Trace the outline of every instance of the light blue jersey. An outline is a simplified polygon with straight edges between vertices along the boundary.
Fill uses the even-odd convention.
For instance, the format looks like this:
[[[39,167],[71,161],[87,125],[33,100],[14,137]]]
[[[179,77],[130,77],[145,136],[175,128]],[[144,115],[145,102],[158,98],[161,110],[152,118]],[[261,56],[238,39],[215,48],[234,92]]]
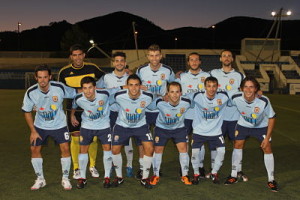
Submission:
[[[99,90],[97,89],[95,94],[95,98],[92,102],[86,98],[83,93],[78,94],[73,101],[72,109],[76,109],[79,105],[84,111],[83,111],[81,116],[82,118],[81,127],[86,129],[93,130],[100,130],[105,129],[110,127],[110,121],[109,116],[110,112],[109,108],[110,100],[109,102],[110,96],[117,92],[120,88],[114,88],[116,89],[106,90]]]
[[[204,85],[205,78],[210,76],[210,74],[201,70],[198,74],[193,74],[189,71],[187,71],[183,73],[181,73],[179,78],[174,81],[176,81],[180,83],[182,87],[182,91],[183,95],[186,95],[190,93],[194,93],[198,92],[203,91],[205,90]],[[195,115],[194,112],[195,112],[194,108],[192,108],[187,111],[186,116],[186,117],[184,118],[193,120]]]
[[[204,136],[214,136],[221,135],[222,133],[221,128],[223,121],[225,109],[227,107],[227,103],[229,99],[229,98],[226,92],[217,92],[214,98],[213,99],[209,99],[206,94],[206,92],[199,92],[197,93],[187,95],[194,101],[195,105],[195,117],[192,124],[193,128],[193,133],[196,134]]]
[[[162,64],[161,63],[161,67],[156,71],[153,71],[150,66],[150,64],[148,64],[138,68],[137,73],[137,75],[141,78],[142,82],[142,85],[146,86],[150,92],[156,96],[163,96],[166,94],[167,90],[167,83],[175,80],[175,76],[173,70],[169,66]],[[158,112],[158,110],[154,110],[154,111],[147,110],[147,112]]]
[[[245,77],[242,73],[238,72],[233,69],[229,72],[224,72],[222,68],[220,69],[215,69],[210,72],[211,76],[212,76],[218,79],[219,86],[219,90],[227,92],[229,96],[231,96],[237,92],[239,91],[240,85],[242,81]],[[227,107],[226,110],[224,118],[225,121],[237,121],[239,118],[239,114],[236,107],[232,106],[233,107]]]
[[[164,129],[171,130],[184,127],[184,121],[187,111],[191,106],[191,100],[183,97],[180,97],[180,99],[179,103],[175,106],[172,105],[168,102],[163,101],[163,99],[159,98],[156,100],[153,107],[154,107],[158,108],[159,112],[159,114],[156,120],[156,126]],[[151,104],[151,108],[152,106],[154,104]]]
[[[126,73],[121,77],[119,77],[113,72],[106,74],[98,81],[96,87],[99,88],[114,88],[126,85],[126,82],[129,75]],[[119,106],[117,103],[113,103],[110,107],[110,110],[115,112],[119,111]]]
[[[142,91],[141,90],[141,95],[136,99],[131,99],[129,96],[128,91],[127,89],[117,92],[114,96],[115,102],[117,102],[120,106],[120,108],[116,122],[119,125],[126,128],[135,128],[140,127],[146,124],[145,110],[147,106],[151,105],[150,104],[153,100],[153,94],[148,92]]]
[[[22,109],[25,112],[37,111],[36,112],[34,123],[35,126],[41,129],[50,130],[54,130],[62,128],[67,126],[66,119],[63,109],[62,103],[64,98],[71,98],[71,99],[75,97],[76,93],[75,89],[68,87],[63,84],[59,82],[53,81],[49,81],[49,90],[45,93],[41,91],[38,84],[33,85],[26,91],[23,102]]]
[[[268,122],[269,118],[273,118],[275,117],[275,113],[268,98],[265,96],[263,96],[259,98],[256,97],[253,102],[247,102],[244,97],[242,92],[241,92],[232,96],[232,102],[234,106],[235,104],[240,114],[239,121],[238,119],[238,124],[244,127],[251,128],[263,128],[268,126]]]

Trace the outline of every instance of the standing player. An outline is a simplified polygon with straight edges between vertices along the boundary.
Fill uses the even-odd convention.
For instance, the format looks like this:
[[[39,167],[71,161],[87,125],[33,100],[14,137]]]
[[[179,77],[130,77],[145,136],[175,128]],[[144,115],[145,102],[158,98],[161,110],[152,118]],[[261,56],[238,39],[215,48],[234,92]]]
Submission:
[[[240,84],[245,77],[243,74],[234,70],[232,65],[234,60],[232,52],[228,50],[223,50],[220,55],[220,61],[222,64],[222,69],[215,69],[210,72],[211,76],[216,77],[219,83],[219,90],[227,92],[230,97],[235,93],[239,91]],[[227,107],[224,115],[224,119],[222,127],[222,133],[224,137],[228,137],[229,140],[233,141],[235,137],[234,138],[234,133],[237,122],[239,118],[239,114],[236,107],[232,106],[233,107]],[[248,181],[248,177],[242,172],[242,162],[237,166],[238,170],[238,177],[244,181]],[[233,157],[237,155],[242,156],[242,149],[233,149]],[[216,150],[211,150],[212,169],[215,157]]]
[[[138,68],[137,73],[141,80],[143,85],[147,87],[149,91],[151,91],[155,96],[162,97],[166,94],[167,83],[175,80],[175,76],[173,70],[168,66],[161,63],[162,55],[160,47],[156,44],[152,44],[148,49],[147,57],[149,61],[149,63],[145,65]],[[148,125],[155,125],[158,114],[158,110],[153,110],[153,111],[146,109],[146,119]],[[140,148],[140,169],[143,167],[143,162],[141,157],[143,154]],[[137,178],[140,178],[142,172],[138,170]]]
[[[112,184],[116,187],[121,184],[124,180],[122,174],[122,162],[121,149],[124,144],[130,137],[134,137],[142,142],[143,150],[144,148],[143,165],[143,175],[140,181],[142,185],[146,188],[152,188],[151,184],[150,186],[149,173],[153,157],[153,141],[152,136],[149,130],[149,127],[146,123],[145,110],[148,105],[152,102],[153,98],[153,94],[141,90],[141,80],[137,75],[133,74],[128,77],[127,81],[127,85],[128,89],[120,91],[115,94],[115,100],[120,106],[120,108],[116,124],[113,129],[113,138],[112,145],[113,161],[115,168],[117,177],[114,180]]]
[[[75,109],[79,106],[84,110],[82,114],[82,121],[80,129],[81,135],[80,145],[79,164],[80,174],[81,178],[78,179],[77,188],[80,189],[84,188],[87,182],[86,179],[86,169],[88,162],[88,149],[95,135],[102,142],[103,156],[103,161],[105,173],[104,178],[103,185],[106,189],[110,187],[110,172],[112,165],[111,140],[111,133],[109,115],[109,99],[112,92],[119,90],[120,89],[106,90],[96,90],[96,83],[94,78],[90,77],[85,77],[81,79],[81,84],[83,93],[78,94],[75,98],[73,102],[73,108],[71,114],[71,121],[73,126],[78,126],[79,124],[74,114],[75,113]]]
[[[43,159],[41,153],[41,145],[45,142],[49,136],[53,138],[59,144],[61,152],[61,162],[63,175],[61,184],[65,190],[70,190],[72,186],[68,178],[70,169],[71,159],[69,149],[69,135],[66,122],[66,117],[64,113],[62,104],[64,98],[74,98],[76,93],[75,90],[55,81],[51,81],[51,70],[46,65],[36,66],[35,73],[35,78],[38,83],[30,87],[25,93],[22,109],[25,114],[25,119],[30,129],[31,157],[32,157],[31,161],[37,178],[34,185],[31,188],[31,190],[37,190],[45,186],[46,182],[44,178],[43,167]],[[37,113],[33,122],[32,111]]]
[[[182,93],[182,89],[180,83],[176,82],[171,82],[167,87],[168,102],[164,101],[162,98],[158,98],[151,106],[153,105],[153,108],[157,108],[159,110],[159,114],[156,121],[156,126],[154,129],[155,136],[154,140],[155,152],[153,160],[153,171],[154,175],[151,179],[151,185],[155,185],[159,182],[160,178],[159,172],[162,160],[162,156],[165,146],[169,139],[172,139],[176,145],[179,152],[179,157],[181,168],[182,175],[181,180],[185,185],[193,185],[190,181],[188,176],[189,164],[189,156],[187,151],[188,137],[188,133],[184,123],[185,116],[187,111],[191,106],[191,102],[189,99],[181,97]]]
[[[77,92],[81,92],[80,89],[81,87],[80,82],[83,77],[87,76],[91,76],[97,80],[101,78],[105,73],[97,67],[94,63],[88,63],[84,62],[85,55],[84,50],[81,45],[75,44],[70,49],[70,58],[72,63],[64,67],[59,71],[58,80],[63,83],[70,87],[77,89]],[[80,128],[80,124],[76,127],[73,126],[71,122],[70,115],[71,110],[72,106],[72,100],[67,101],[67,116],[68,128],[71,134],[72,134],[71,139],[71,145],[70,145],[74,171],[73,178],[76,179],[80,178],[80,173],[78,163],[78,157],[80,149],[79,144]],[[94,141],[91,144],[89,150],[90,166],[90,170],[92,177],[99,177],[99,174],[96,168],[95,169],[97,150],[97,137],[94,137]],[[75,113],[75,115],[78,121],[81,122],[82,109],[78,108]]]
[[[232,102],[237,108],[240,114],[235,133],[234,149],[243,149],[245,142],[246,138],[251,137],[255,137],[261,142],[260,146],[264,153],[264,161],[268,176],[268,181],[267,185],[273,192],[277,192],[278,190],[277,184],[274,178],[274,159],[271,146],[271,138],[273,130],[275,123],[275,113],[268,98],[264,96],[257,97],[257,93],[260,89],[260,85],[256,79],[252,77],[246,77],[241,84],[242,93],[237,94],[232,97]],[[231,176],[226,180],[225,185],[233,184],[237,182],[238,171],[236,167],[242,160],[242,156],[232,157],[232,169]]]
[[[227,103],[229,98],[226,92],[217,92],[218,86],[218,80],[214,77],[206,77],[204,84],[205,88],[205,92],[200,92],[193,94],[189,95],[195,104],[195,113],[197,113],[193,122],[193,130],[192,153],[192,158],[191,160],[194,171],[193,184],[198,184],[200,176],[199,171],[199,154],[200,150],[203,146],[203,142],[208,142],[211,149],[216,149],[216,156],[214,165],[209,175],[213,182],[214,183],[219,183],[218,172],[223,163],[225,152],[225,144],[221,129],[224,114]]]
[[[122,52],[117,52],[112,55],[112,64],[114,68],[115,68],[113,72],[104,75],[97,83],[97,88],[113,88],[125,85],[127,79],[129,75],[126,71],[126,54]],[[124,146],[125,153],[127,158],[126,173],[127,177],[133,177],[133,170],[132,166],[133,158],[133,152],[132,141],[130,137],[129,142],[129,143]],[[112,129],[114,127],[117,118],[119,109],[119,105],[117,103],[113,103],[110,107],[110,125]]]
[[[204,91],[204,82],[206,78],[210,76],[210,74],[206,72],[205,72],[200,68],[201,64],[201,58],[199,54],[195,52],[193,52],[188,55],[187,61],[188,67],[189,65],[189,70],[183,73],[181,73],[179,79],[176,79],[176,81],[180,82],[182,87],[183,95],[186,95],[190,93],[195,93],[200,91]],[[187,127],[187,131],[189,135],[192,131],[192,126],[193,120],[195,117],[195,110],[196,109],[192,108],[187,111],[185,119],[185,127]],[[205,170],[203,164],[204,157],[205,153],[205,150],[204,145],[200,150],[199,157],[200,161],[199,170],[200,176],[201,178],[205,178]]]

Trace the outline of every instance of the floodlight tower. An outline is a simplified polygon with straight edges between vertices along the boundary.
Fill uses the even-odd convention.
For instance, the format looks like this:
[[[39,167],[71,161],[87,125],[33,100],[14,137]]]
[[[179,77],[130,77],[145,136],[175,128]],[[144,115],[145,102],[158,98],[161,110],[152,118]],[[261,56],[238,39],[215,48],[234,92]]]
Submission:
[[[269,31],[267,36],[258,55],[257,54],[256,62],[256,64],[258,60],[266,44],[266,43],[270,37],[270,36],[273,31],[276,25],[275,39],[278,39],[279,31],[282,21],[282,17],[287,17],[293,14],[292,13],[291,9],[285,12],[283,8],[280,8],[280,10],[278,12],[274,11],[271,12],[271,15],[274,19],[273,23],[270,30]],[[273,58],[274,54],[273,52],[271,61],[273,61]],[[274,49],[273,50],[274,52]]]
[[[106,56],[106,57],[111,59],[111,57],[97,45],[94,41],[94,40],[91,39],[89,42],[92,46],[87,50],[87,54],[91,49],[95,48],[101,52],[102,54]]]

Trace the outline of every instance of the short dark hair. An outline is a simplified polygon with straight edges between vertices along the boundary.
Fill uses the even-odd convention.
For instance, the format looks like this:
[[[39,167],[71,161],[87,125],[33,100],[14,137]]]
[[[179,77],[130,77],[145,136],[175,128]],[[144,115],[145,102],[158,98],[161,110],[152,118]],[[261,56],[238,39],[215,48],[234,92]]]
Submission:
[[[210,76],[206,78],[204,82],[205,87],[207,83],[208,82],[213,82],[217,83],[218,86],[218,79],[212,76]]]
[[[84,53],[85,53],[85,51],[83,47],[81,47],[83,46],[79,44],[75,44],[71,46],[69,52],[70,50],[70,55],[72,55],[73,51],[80,50]]]
[[[148,51],[157,51],[161,52],[161,50],[160,46],[156,44],[153,44],[148,47]]]
[[[187,57],[187,61],[189,61],[189,57],[192,55],[197,55],[198,56],[200,61],[201,61],[201,57],[199,53],[195,52],[190,53]]]
[[[112,58],[114,61],[115,57],[119,56],[124,58],[125,60],[126,58],[126,53],[122,52],[116,52],[112,54]]]
[[[142,82],[139,76],[135,74],[132,74],[128,76],[126,83],[128,84],[129,82],[129,80],[138,80],[141,85],[142,83]]]
[[[93,77],[89,76],[85,76],[87,77],[83,77],[81,80],[81,84],[80,82],[81,86],[82,88],[84,83],[85,84],[92,83],[93,86],[96,86],[96,81]]]
[[[34,73],[35,73],[35,76],[37,76],[38,71],[48,71],[48,75],[50,76],[51,75],[51,71],[50,67],[49,67],[45,64],[41,65],[36,66]]]
[[[170,82],[167,86],[167,90],[169,93],[170,87],[171,86],[178,86],[180,88],[180,92],[182,92],[182,87],[180,83],[173,81],[174,82]]]
[[[260,89],[260,84],[259,83],[254,77],[250,76],[248,77],[247,77],[244,79],[242,81],[240,85],[240,88],[243,90],[244,87],[246,82],[249,81],[251,81],[254,85],[257,90],[255,91],[259,91]]]
[[[226,51],[231,53],[233,58],[235,57],[234,53],[232,51],[228,49],[223,49],[220,54],[220,58],[225,51],[226,53]]]

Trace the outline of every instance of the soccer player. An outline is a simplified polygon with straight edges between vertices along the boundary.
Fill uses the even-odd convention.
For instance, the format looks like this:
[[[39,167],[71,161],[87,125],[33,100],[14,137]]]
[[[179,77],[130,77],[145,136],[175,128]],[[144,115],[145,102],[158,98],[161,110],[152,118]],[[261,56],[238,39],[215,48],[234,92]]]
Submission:
[[[114,71],[110,73],[104,75],[97,83],[97,88],[113,88],[125,85],[127,79],[129,75],[126,71],[126,54],[122,52],[115,52],[112,56],[112,64],[114,68]],[[133,152],[132,141],[130,137],[129,142],[129,143],[124,146],[125,153],[127,158],[126,172],[126,176],[129,177],[133,177],[133,169],[132,165],[133,159]],[[115,103],[110,106],[110,125],[112,129],[114,127],[117,118],[119,109],[119,104]]]
[[[41,153],[42,144],[44,144],[49,136],[53,138],[60,148],[61,153],[62,179],[61,183],[64,189],[69,190],[73,188],[68,178],[71,164],[71,158],[69,148],[69,135],[66,122],[66,117],[64,113],[62,104],[64,98],[73,98],[76,94],[75,89],[67,87],[62,83],[51,81],[51,70],[47,65],[36,66],[35,73],[35,78],[38,83],[30,87],[26,92],[24,97],[22,109],[24,113],[26,122],[30,129],[31,161],[34,171],[37,176],[37,178],[34,184],[31,188],[31,190],[37,190],[45,186],[46,184],[43,171],[43,159]],[[36,112],[35,118],[33,121],[32,111]]]
[[[112,145],[113,161],[115,168],[116,173],[116,177],[113,182],[113,186],[117,187],[118,185],[122,184],[124,180],[122,174],[122,162],[121,149],[124,144],[130,137],[134,137],[142,143],[144,151],[143,162],[143,175],[140,181],[143,186],[150,189],[153,187],[150,185],[149,174],[153,157],[153,141],[152,136],[149,130],[149,127],[146,123],[145,110],[148,105],[153,101],[153,94],[141,90],[140,88],[142,83],[140,79],[136,74],[133,74],[128,77],[127,81],[127,85],[128,89],[123,90],[116,93],[114,97],[115,101],[120,105],[120,108],[116,122],[116,124],[113,129],[113,138]]]
[[[200,150],[203,146],[203,142],[208,142],[211,149],[216,149],[216,156],[214,165],[209,175],[212,180],[215,184],[219,182],[218,172],[223,163],[225,152],[225,144],[221,129],[224,114],[229,98],[226,92],[217,92],[218,86],[218,80],[214,77],[207,77],[204,82],[205,91],[187,95],[194,101],[195,105],[195,113],[197,113],[193,121],[192,150],[192,158],[191,160],[194,171],[193,184],[198,184],[200,176],[199,171],[199,154]]]
[[[164,101],[162,98],[158,98],[151,106],[153,105],[153,108],[157,108],[159,110],[159,114],[156,121],[156,126],[154,129],[155,136],[154,140],[155,152],[153,160],[153,170],[154,176],[151,177],[150,185],[156,185],[158,181],[159,183],[160,177],[159,173],[162,160],[162,156],[165,146],[169,139],[172,139],[176,145],[179,152],[179,157],[182,175],[181,180],[185,185],[192,185],[192,183],[189,179],[188,175],[189,165],[189,156],[187,151],[188,133],[184,123],[185,116],[187,111],[191,106],[191,102],[189,99],[181,97],[182,95],[182,89],[180,83],[176,82],[171,82],[167,87],[168,102]]]
[[[103,161],[105,173],[104,178],[103,184],[104,188],[110,188],[110,172],[112,165],[111,140],[111,132],[109,116],[109,97],[119,89],[117,88],[110,90],[96,90],[96,80],[92,77],[84,77],[81,81],[82,91],[84,91],[76,96],[73,102],[73,108],[71,114],[71,121],[73,126],[78,126],[79,124],[74,114],[76,109],[79,105],[83,109],[81,126],[80,130],[81,134],[79,161],[79,166],[81,179],[78,179],[77,188],[80,189],[84,188],[87,182],[86,177],[86,169],[88,162],[88,149],[93,140],[94,136],[98,137],[98,139],[102,141],[103,157]]]
[[[160,47],[155,44],[149,45],[147,56],[149,63],[138,68],[136,73],[142,81],[142,85],[146,86],[155,96],[161,97],[165,96],[167,88],[167,83],[175,80],[175,75],[171,67],[161,63],[162,55]],[[146,116],[147,124],[151,126],[155,126],[157,115],[158,117],[158,110],[152,110],[146,109]],[[137,178],[140,179],[142,173],[141,169],[143,168],[143,161],[142,159],[143,151],[140,147],[139,150],[140,160],[139,158],[140,165],[140,169],[137,174]]]
[[[227,92],[229,96],[231,96],[239,91],[240,85],[242,81],[245,77],[242,73],[236,71],[232,66],[234,61],[233,54],[230,50],[223,50],[220,55],[220,61],[222,64],[222,68],[218,69],[215,69],[210,72],[211,76],[216,77],[219,83],[219,90]],[[224,120],[222,126],[222,133],[225,138],[227,136],[230,141],[234,141],[234,133],[237,122],[239,118],[239,114],[236,107],[232,106],[233,107],[227,107],[224,115]],[[238,177],[242,180],[247,182],[248,178],[242,171],[242,162],[237,166],[238,170]],[[212,169],[216,155],[216,151],[211,149],[211,157]],[[237,154],[242,154],[242,150],[237,150],[233,149],[233,157]]]
[[[81,88],[80,82],[83,77],[88,76],[94,77],[97,80],[101,78],[104,74],[104,73],[96,64],[84,62],[85,55],[83,47],[78,44],[76,44],[70,47],[70,54],[71,64],[64,67],[59,71],[58,80],[63,83],[70,87],[77,89],[77,92],[81,92],[80,88]],[[80,149],[79,143],[80,129],[80,124],[75,127],[71,124],[70,114],[72,107],[72,99],[67,102],[67,116],[68,128],[71,134],[71,144],[70,146],[73,164],[74,173],[72,178],[76,179],[80,178],[80,173],[78,163],[78,156]],[[99,177],[99,174],[96,168],[95,169],[97,150],[97,137],[95,137],[89,148],[90,170],[92,177]],[[81,122],[82,109],[78,108],[75,113],[76,119]]]
[[[267,184],[271,191],[276,192],[278,191],[278,187],[276,182],[274,178],[274,159],[271,146],[271,138],[273,130],[275,123],[275,113],[268,98],[264,96],[257,97],[257,93],[260,89],[260,85],[256,79],[252,77],[246,77],[241,84],[241,88],[242,92],[237,94],[233,95],[232,100],[232,104],[236,106],[240,114],[240,115],[235,132],[234,148],[239,150],[244,148],[246,138],[250,137],[254,137],[260,141],[260,146],[264,153],[264,161],[268,176],[268,182]],[[238,182],[237,175],[238,171],[237,166],[242,160],[242,156],[238,153],[236,156],[232,156],[232,169],[231,176],[226,180],[225,185],[229,185]]]
[[[210,76],[210,74],[206,72],[205,72],[200,68],[201,64],[201,59],[200,55],[196,52],[193,52],[188,55],[187,60],[187,64],[189,68],[189,70],[185,72],[180,74],[180,77],[175,80],[181,83],[183,95],[186,95],[190,93],[195,93],[200,91],[204,91],[204,82],[206,78]],[[185,118],[185,127],[187,127],[187,131],[189,135],[192,131],[192,126],[193,120],[195,116],[195,110],[196,109],[192,108],[188,110],[187,111]],[[204,145],[200,150],[199,157],[200,155],[200,163],[199,168],[200,178],[205,178],[205,170],[203,164],[205,152],[205,150]]]

